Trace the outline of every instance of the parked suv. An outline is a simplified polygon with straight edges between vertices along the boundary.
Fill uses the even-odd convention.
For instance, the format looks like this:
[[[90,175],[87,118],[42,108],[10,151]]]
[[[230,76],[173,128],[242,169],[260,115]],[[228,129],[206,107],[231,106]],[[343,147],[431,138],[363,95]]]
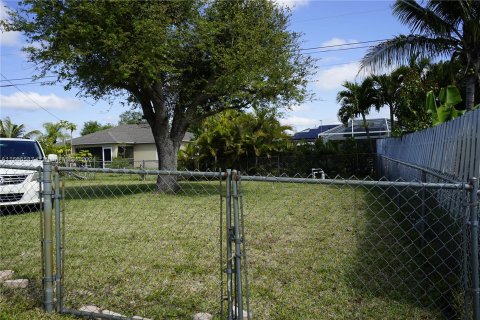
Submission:
[[[37,141],[28,139],[4,138],[0,138],[0,207],[15,205],[21,205],[36,204],[40,203],[40,199],[39,195],[40,189],[40,181],[39,172],[32,169],[43,165],[44,153],[40,145]],[[1,166],[3,165],[10,165],[24,167],[27,169],[8,169]]]

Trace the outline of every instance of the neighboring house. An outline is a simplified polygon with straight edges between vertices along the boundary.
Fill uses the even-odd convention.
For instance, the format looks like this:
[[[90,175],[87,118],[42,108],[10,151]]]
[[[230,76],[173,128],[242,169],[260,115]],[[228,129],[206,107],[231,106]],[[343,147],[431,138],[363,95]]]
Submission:
[[[292,136],[292,140],[295,141],[300,142],[298,141],[315,142],[318,138],[319,134],[320,134],[330,129],[337,127],[339,125],[322,125],[318,127],[311,129],[306,129],[302,131],[296,133]]]
[[[72,144],[73,152],[77,153],[83,150],[88,150],[97,161],[102,162],[104,167],[110,163],[115,158],[123,158],[131,160],[136,168],[142,165],[148,168],[157,168],[158,157],[156,147],[151,129],[148,124],[134,124],[130,125],[121,125],[76,138],[72,139]],[[182,140],[181,149],[194,138],[192,133],[187,132]]]
[[[325,141],[330,140],[345,140],[349,138],[353,138],[357,140],[367,139],[367,135],[363,120],[353,120],[349,121],[348,126],[340,125],[335,126],[335,127],[321,133],[319,133],[318,137],[322,137]],[[390,120],[385,118],[379,118],[377,119],[367,119],[367,124],[369,131],[371,139],[377,139],[387,137],[391,135],[391,129]]]

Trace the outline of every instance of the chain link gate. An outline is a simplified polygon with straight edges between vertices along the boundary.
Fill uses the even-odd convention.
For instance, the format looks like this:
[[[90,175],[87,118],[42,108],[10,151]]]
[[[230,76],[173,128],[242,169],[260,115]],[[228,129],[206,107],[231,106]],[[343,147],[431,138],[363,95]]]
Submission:
[[[226,174],[221,172],[196,172],[141,170],[59,168],[56,174],[56,180],[62,180],[63,187],[56,190],[61,194],[56,205],[59,229],[57,269],[61,270],[62,278],[57,284],[57,308],[63,313],[96,318],[115,319],[190,318],[193,313],[207,310],[215,314],[220,303],[217,291],[211,289],[220,285],[214,264],[218,262],[218,232],[211,232],[220,226],[218,206]],[[80,211],[96,210],[102,218],[90,216],[93,229],[101,231],[95,235],[97,243],[93,246],[88,246],[89,250],[97,250],[99,257],[110,254],[112,260],[129,259],[140,261],[125,263],[121,271],[138,280],[138,285],[147,287],[144,293],[137,291],[128,298],[121,298],[120,293],[124,290],[138,290],[133,284],[124,284],[127,277],[117,273],[114,266],[110,265],[107,271],[110,275],[101,275],[103,262],[89,261],[99,266],[91,270],[85,265],[82,270],[92,275],[98,273],[106,289],[96,286],[96,292],[87,288],[78,289],[74,287],[75,276],[84,278],[70,266],[68,250],[77,242],[85,243],[74,234],[83,230],[77,230],[69,235],[68,228],[86,228],[85,221],[76,221],[72,214]],[[208,299],[204,307],[183,305],[183,291],[173,299],[165,295],[165,283],[171,294],[176,294],[177,287],[183,287],[188,280],[198,287],[208,286]],[[115,225],[122,241],[137,243],[134,249],[131,244],[112,242],[110,231],[102,228],[105,224]],[[188,222],[195,220],[194,215],[202,215],[207,221],[202,222],[203,235]],[[172,189],[159,191],[155,188],[160,180],[168,182]],[[130,269],[141,269],[150,277],[143,277]],[[110,289],[112,277],[122,289]],[[204,297],[194,292],[186,297],[197,300]],[[196,241],[203,243],[197,250],[190,250]],[[105,215],[105,211],[117,206],[116,212]],[[111,247],[102,246],[103,241],[111,241]],[[165,248],[165,252],[153,247],[150,243]],[[101,207],[98,200],[111,203]],[[120,296],[107,297],[112,291]],[[95,176],[84,179],[84,173]],[[111,251],[115,252],[121,257],[117,259]],[[194,264],[201,265],[197,271]],[[130,216],[130,212],[140,216]],[[98,292],[98,302],[94,302]],[[170,183],[174,178],[176,185]],[[84,264],[83,260],[74,262]],[[96,222],[101,224],[95,229]],[[128,248],[126,253],[121,247]],[[122,230],[129,224],[128,230]],[[182,230],[174,230],[179,226]],[[200,296],[192,298],[192,294]],[[132,228],[142,231],[135,232]],[[155,279],[151,278],[158,272]],[[89,259],[87,254],[83,259]],[[145,258],[148,262],[142,263]]]
[[[131,318],[189,318],[197,311],[217,311],[216,317],[242,318],[251,303],[255,319],[385,318],[393,314],[398,318],[450,318],[479,319],[478,236],[478,182],[474,177],[467,184],[444,181],[429,171],[420,175],[422,181],[389,181],[294,178],[263,176],[244,176],[230,172],[230,189],[221,185],[220,178],[228,180],[229,174],[184,172],[163,173],[180,177],[178,192],[162,195],[154,192],[158,172],[141,170],[114,170],[58,168],[53,177],[54,195],[43,189],[49,184],[49,166],[44,164],[43,168],[35,168],[42,173],[42,245],[44,306],[47,310],[112,319],[124,319],[116,310]],[[17,216],[6,216],[2,207],[3,238],[12,236],[11,223]],[[88,301],[104,303],[98,313],[78,310]],[[221,234],[221,273],[228,279],[218,276],[218,234]],[[13,253],[5,252],[2,261],[16,265]],[[122,209],[122,215],[105,215],[112,208]],[[248,263],[245,257],[245,231],[249,242]],[[246,273],[235,275],[237,270],[247,271],[250,287],[244,282]],[[222,215],[200,213],[217,212],[220,194]],[[223,226],[211,234],[206,232],[212,225]],[[132,301],[130,297],[146,295],[145,301]],[[117,248],[130,244],[127,254]],[[151,277],[158,277],[161,281],[150,285]],[[2,170],[15,170],[14,166],[2,166]],[[159,214],[147,213],[159,206]],[[220,286],[222,300],[215,294]],[[168,260],[168,254],[174,254],[174,259]],[[236,269],[238,261],[243,267]]]

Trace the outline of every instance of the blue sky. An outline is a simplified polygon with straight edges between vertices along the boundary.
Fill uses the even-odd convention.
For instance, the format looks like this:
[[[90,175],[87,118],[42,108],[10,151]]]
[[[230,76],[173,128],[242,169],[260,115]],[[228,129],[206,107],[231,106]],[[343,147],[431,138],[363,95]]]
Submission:
[[[76,123],[79,129],[73,135],[77,137],[84,122],[94,120],[104,123],[117,123],[119,114],[129,109],[120,104],[121,98],[113,98],[113,106],[105,101],[96,102],[77,98],[75,89],[66,92],[61,85],[43,86],[39,84],[29,84],[30,80],[11,80],[17,87],[9,86],[10,82],[4,79],[13,79],[30,78],[34,73],[34,66],[26,60],[21,50],[24,40],[19,33],[1,33],[0,44],[0,72],[4,77],[0,77],[0,118],[10,117],[14,123],[24,123],[29,130],[41,129],[44,122],[55,122],[61,119]],[[346,43],[385,39],[397,34],[409,32],[391,14],[391,1],[345,1],[279,0],[277,1],[292,8],[291,30],[304,33],[302,47],[306,48],[322,46],[340,45]],[[291,110],[286,112],[282,122],[293,126],[297,131],[322,124],[331,124],[339,122],[336,115],[339,107],[335,100],[336,94],[341,88],[341,83],[346,80],[354,81],[358,73],[358,62],[367,49],[361,48],[350,50],[339,50],[315,53],[311,55],[318,59],[318,69],[313,81],[309,85],[309,89],[314,95],[314,100],[298,106],[293,106]],[[0,0],[1,5],[0,18],[5,18],[5,6],[13,7],[17,1]],[[371,117],[381,116],[387,117],[388,113],[386,109],[379,114],[371,113]],[[348,47],[331,47],[332,50]]]

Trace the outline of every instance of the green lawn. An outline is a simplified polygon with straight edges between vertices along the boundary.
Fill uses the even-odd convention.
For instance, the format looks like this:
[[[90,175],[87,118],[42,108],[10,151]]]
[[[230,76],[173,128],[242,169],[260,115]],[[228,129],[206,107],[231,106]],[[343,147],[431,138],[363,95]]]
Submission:
[[[401,229],[382,202],[371,200],[372,193],[360,189],[305,185],[243,182],[245,222],[252,312],[254,319],[435,319],[443,317],[436,306],[439,287],[428,279],[418,278],[418,265],[411,253],[414,247],[401,245],[398,235],[408,235],[410,231]],[[138,176],[120,177],[109,175],[103,177],[97,174],[92,181],[66,181],[66,217],[65,306],[73,309],[90,303],[128,316],[138,315],[156,319],[190,319],[197,311],[218,314],[220,287],[219,245],[220,200],[217,182],[180,181],[181,191],[177,194],[155,194],[153,180],[141,181]],[[0,319],[63,319],[68,317],[56,315],[48,317],[41,312],[40,273],[39,213],[0,216],[1,236],[1,252],[0,269],[14,269],[19,277],[29,278],[33,283],[26,292],[19,289],[0,289]],[[429,286],[434,289],[433,298],[426,299]]]

